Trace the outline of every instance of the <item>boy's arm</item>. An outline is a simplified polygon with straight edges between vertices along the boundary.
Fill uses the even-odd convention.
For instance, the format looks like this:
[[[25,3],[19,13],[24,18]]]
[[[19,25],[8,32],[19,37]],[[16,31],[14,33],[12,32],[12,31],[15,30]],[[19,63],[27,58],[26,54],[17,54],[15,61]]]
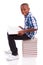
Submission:
[[[37,29],[32,28],[24,30],[24,32],[31,32],[39,30]]]
[[[32,32],[37,30],[39,29],[29,28],[31,29],[22,30],[17,33],[20,35],[22,35],[26,33],[27,32]]]

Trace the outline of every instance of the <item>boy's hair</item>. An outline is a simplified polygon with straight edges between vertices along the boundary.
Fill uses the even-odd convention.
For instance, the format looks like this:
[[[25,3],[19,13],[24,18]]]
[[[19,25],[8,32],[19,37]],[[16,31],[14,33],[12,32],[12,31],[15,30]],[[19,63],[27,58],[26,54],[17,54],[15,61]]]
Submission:
[[[27,3],[23,3],[22,5],[21,3],[21,6],[25,5],[29,6],[28,5]]]

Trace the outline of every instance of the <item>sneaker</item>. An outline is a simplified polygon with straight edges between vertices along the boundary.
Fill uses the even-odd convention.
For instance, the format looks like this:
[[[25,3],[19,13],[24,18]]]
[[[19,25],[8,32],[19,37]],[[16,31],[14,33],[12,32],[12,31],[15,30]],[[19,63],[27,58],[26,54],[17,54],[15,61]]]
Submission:
[[[7,59],[7,61],[11,61],[19,59],[18,55],[15,56],[10,54],[9,55]]]
[[[9,50],[10,51],[5,51],[6,54],[11,54],[13,53]]]

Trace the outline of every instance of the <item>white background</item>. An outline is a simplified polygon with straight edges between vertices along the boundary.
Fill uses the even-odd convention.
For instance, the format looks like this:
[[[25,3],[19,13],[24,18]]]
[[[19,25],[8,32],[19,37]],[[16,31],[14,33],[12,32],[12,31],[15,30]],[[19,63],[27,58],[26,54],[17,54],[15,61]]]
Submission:
[[[14,0],[16,1],[12,0],[0,0],[0,65],[4,65],[2,64],[6,65],[6,63],[4,59],[4,52],[3,54],[4,50],[8,50],[9,49],[8,44],[7,36],[6,33],[7,35],[7,30],[8,26],[15,27],[15,26],[19,26],[19,25],[23,26],[24,22],[24,18],[22,14],[21,13],[20,9],[20,5],[25,2],[29,4],[30,6],[30,10],[36,18],[37,19],[38,27],[38,33],[37,34],[38,42],[37,47],[38,45],[38,52],[37,63],[36,61],[37,65],[42,65],[43,63],[43,1],[41,0]],[[7,63],[7,65],[8,65],[8,64]]]

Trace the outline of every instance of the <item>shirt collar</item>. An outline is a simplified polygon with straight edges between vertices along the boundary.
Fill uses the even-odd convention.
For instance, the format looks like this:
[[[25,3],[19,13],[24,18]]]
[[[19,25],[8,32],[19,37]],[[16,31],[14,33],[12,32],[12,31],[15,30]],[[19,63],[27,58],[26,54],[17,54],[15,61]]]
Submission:
[[[24,17],[26,18],[31,15],[31,12],[30,12],[25,16]]]

